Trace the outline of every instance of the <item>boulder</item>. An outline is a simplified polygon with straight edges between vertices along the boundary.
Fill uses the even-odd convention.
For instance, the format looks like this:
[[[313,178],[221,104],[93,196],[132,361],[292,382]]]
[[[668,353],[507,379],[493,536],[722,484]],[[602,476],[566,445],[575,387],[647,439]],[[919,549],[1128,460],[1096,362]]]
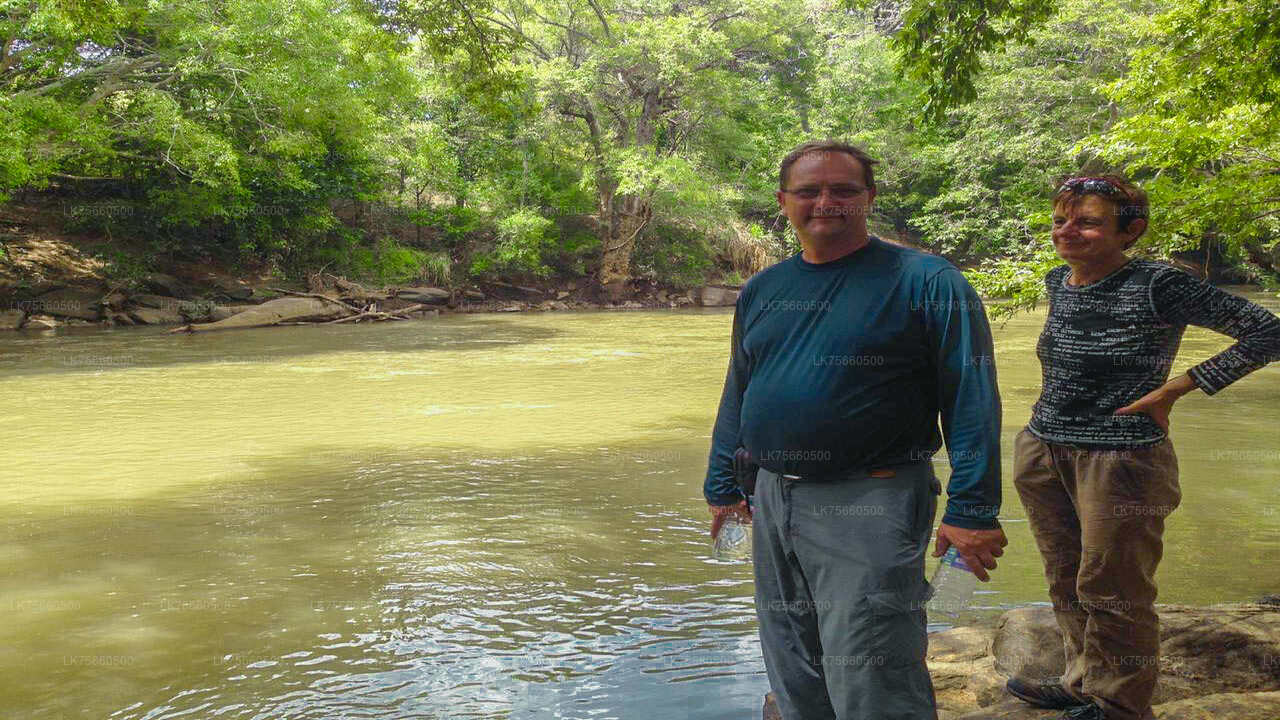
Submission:
[[[218,293],[228,299],[235,301],[248,301],[253,295],[253,288],[242,281],[230,278],[217,278],[211,283]]]
[[[1280,662],[1267,662],[1268,658],[1280,658],[1280,609],[1270,605],[1247,603],[1201,608],[1160,605],[1161,639],[1159,658],[1162,680],[1171,696],[1184,696],[1175,689],[1179,677],[1199,686],[1201,694],[1233,690],[1280,690]],[[998,623],[992,648],[997,670],[1007,675],[1015,673],[1031,678],[1059,676],[1064,666],[1060,633],[1050,608],[1039,606],[1017,609],[1004,614]]]
[[[97,321],[101,316],[102,297],[100,293],[72,288],[64,288],[40,295],[34,302],[33,308],[50,315],[67,318],[78,318],[91,321]]]
[[[1233,720],[1280,720],[1280,607],[1271,604],[1243,603],[1208,607],[1158,606],[1161,623],[1160,675],[1153,699],[1155,715],[1162,720],[1204,720],[1226,718]],[[937,696],[940,720],[1057,720],[1062,712],[1034,709],[1005,693],[1004,683],[1012,672],[1032,679],[1059,676],[1063,667],[1062,642],[1051,607],[1033,606],[1008,611],[992,629],[964,627],[930,635],[927,660]],[[766,718],[772,700],[766,698]]]
[[[385,312],[390,312],[413,306],[421,303],[402,297],[397,296],[378,303],[378,309]]]
[[[1003,700],[990,706],[966,713],[950,716],[955,720],[1058,720],[1063,714],[1061,710],[1054,710],[1036,709],[1011,696],[1006,696]]]
[[[737,289],[714,286],[706,286],[699,289],[697,296],[697,301],[699,305],[710,307],[735,305],[739,292]]]
[[[995,669],[1006,676],[1017,676],[1031,680],[1044,680],[1061,676],[1065,669],[1065,661],[1063,640],[1051,607],[1045,606],[1032,606],[1007,612],[998,621],[991,651],[995,659]]]
[[[774,692],[770,692],[766,694],[762,711],[762,716],[763,720],[783,720],[776,703]]]
[[[32,315],[27,318],[23,325],[23,329],[37,329],[41,330],[54,329],[59,327],[60,323],[52,317],[47,315]]]
[[[1275,720],[1280,717],[1280,692],[1258,692],[1256,693],[1230,693],[1214,694],[1157,705],[1153,709],[1159,720]]]
[[[556,300],[562,300],[568,297],[570,294],[568,291],[563,290],[556,292]]]
[[[483,302],[486,297],[484,293],[477,290],[468,289],[463,291],[463,297],[466,302]]]
[[[226,319],[246,310],[257,307],[257,304],[241,304],[237,305],[214,305],[212,309],[207,316],[210,322],[214,322]]]
[[[299,322],[331,320],[349,315],[349,311],[334,302],[308,297],[285,297],[272,300],[260,305],[254,305],[225,319],[209,323],[188,326],[191,331],[205,331],[268,326],[284,322]]]
[[[108,308],[117,311],[123,309],[128,300],[126,294],[120,291],[116,291],[110,293],[102,299],[103,304]]]
[[[23,326],[23,324],[26,319],[26,312],[19,308],[0,311],[0,330],[16,330]]]
[[[187,285],[173,276],[161,273],[150,273],[141,280],[140,285],[151,293],[177,298],[187,298],[191,297],[191,291]]]
[[[208,320],[214,315],[217,305],[211,301],[203,299],[180,301],[177,306],[177,311],[191,322],[198,322]]]
[[[446,305],[451,297],[449,291],[443,289],[431,287],[410,287],[397,290],[395,294],[396,297],[407,301],[411,304],[418,303],[432,305]]]
[[[182,301],[172,297],[150,294],[136,294],[131,296],[130,299],[134,304],[151,308],[177,311],[179,303]]]
[[[128,311],[129,316],[137,323],[149,325],[178,324],[184,321],[183,316],[174,308],[163,308],[135,307]]]

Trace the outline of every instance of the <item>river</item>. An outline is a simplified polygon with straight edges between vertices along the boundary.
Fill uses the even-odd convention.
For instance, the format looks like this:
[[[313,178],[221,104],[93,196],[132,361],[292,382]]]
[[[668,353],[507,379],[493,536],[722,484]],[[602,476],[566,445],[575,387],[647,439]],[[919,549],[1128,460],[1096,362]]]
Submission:
[[[0,492],[0,718],[685,718],[739,720],[757,716],[767,684],[756,638],[750,567],[708,559],[708,514],[701,492],[709,435],[725,372],[731,313],[711,310],[465,315],[401,323],[276,328],[173,336],[159,328],[75,329],[0,336],[0,415],[4,424]],[[1199,604],[1250,600],[1275,591],[1280,543],[1280,368],[1271,365],[1212,398],[1193,392],[1175,407],[1173,437],[1181,463],[1184,500],[1168,522],[1160,601]],[[998,369],[1004,403],[1006,556],[978,599],[981,614],[1046,599],[1041,567],[1009,476],[1011,437],[1024,425],[1040,384],[1034,349],[1044,311],[996,325]],[[1227,337],[1189,329],[1175,373],[1227,346]],[[1280,306],[1269,294],[1249,293],[1276,312]]]

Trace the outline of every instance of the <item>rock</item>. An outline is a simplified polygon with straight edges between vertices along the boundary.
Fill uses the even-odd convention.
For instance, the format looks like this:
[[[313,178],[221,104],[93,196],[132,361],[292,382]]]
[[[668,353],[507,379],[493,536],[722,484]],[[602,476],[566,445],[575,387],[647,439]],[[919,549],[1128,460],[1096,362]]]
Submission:
[[[669,296],[666,290],[659,290],[656,294],[656,300],[660,303],[666,304],[669,300]]]
[[[267,326],[285,322],[321,321],[334,319],[351,314],[347,310],[332,302],[310,297],[285,297],[272,300],[260,305],[254,305],[226,319],[204,324],[196,324],[188,327],[193,331],[204,331]]]
[[[1280,689],[1280,609],[1269,605],[1245,603],[1205,608],[1161,605],[1158,609],[1161,624],[1160,675],[1154,702],[1166,703],[1203,695],[1244,691],[1268,691]],[[1059,676],[1063,667],[1060,633],[1050,607],[1038,606],[1012,610],[1000,618],[992,644],[996,670],[1007,676],[1014,673],[1033,679]]]
[[[491,295],[500,300],[540,301],[544,298],[544,294],[536,288],[521,286],[496,281],[492,281],[485,284],[491,289]]]
[[[1161,627],[1160,665],[1162,674],[1185,678],[1197,682],[1203,694],[1218,692],[1249,690],[1280,690],[1280,609],[1273,606],[1254,604],[1238,604],[1206,608],[1168,606],[1159,608]]]
[[[637,301],[629,300],[618,306],[623,309],[643,309],[644,305]]]
[[[954,714],[992,703],[1002,695],[1004,679],[995,672],[993,660],[988,653],[994,631],[989,628],[961,627],[930,635],[928,653],[926,658],[933,681],[940,712]]]
[[[698,303],[703,306],[725,306],[734,305],[737,299],[739,291],[735,289],[713,286],[706,286],[699,289],[698,294]]]
[[[46,293],[38,297],[34,302],[34,308],[53,316],[97,321],[101,316],[101,294],[72,288],[65,288]]]
[[[525,305],[518,303],[510,304],[496,309],[497,312],[515,312],[522,311],[526,309]]]
[[[1062,717],[1062,710],[1052,710],[1036,709],[1013,697],[1007,696],[1004,700],[990,706],[968,713],[953,716],[954,720],[1046,720],[1050,719],[1057,720]]]
[[[432,287],[410,287],[397,290],[395,296],[413,303],[417,303],[433,305],[446,305],[451,297],[449,291]]]
[[[615,303],[620,302],[626,298],[630,293],[628,285],[625,281],[620,280],[607,283],[602,286],[602,297],[605,301]]]
[[[184,322],[183,316],[174,308],[170,309],[142,307],[135,307],[128,311],[129,316],[138,323],[148,325],[177,324]]]
[[[136,294],[131,296],[130,299],[134,304],[157,309],[170,309],[176,311],[181,300],[171,297],[149,294]]]
[[[483,302],[486,297],[484,293],[477,290],[468,289],[463,291],[463,298],[468,302]]]
[[[571,309],[567,303],[560,301],[552,301],[551,305],[553,310],[560,311],[566,311]]]
[[[674,298],[672,302],[672,307],[685,307],[693,305],[694,301],[690,298],[682,295]]]
[[[765,695],[764,704],[762,710],[762,716],[763,720],[783,720],[776,703],[774,692],[770,692]]]
[[[217,278],[213,280],[212,285],[220,294],[228,299],[236,301],[245,301],[250,299],[253,295],[253,289],[242,281],[229,278]]]
[[[122,292],[116,291],[107,295],[102,301],[105,306],[113,310],[122,310],[127,302],[127,296]]]
[[[210,322],[214,322],[224,320],[252,308],[259,307],[255,304],[241,304],[237,305],[214,305],[212,309],[206,316]]]
[[[568,297],[571,294],[567,291],[561,290],[556,293],[556,300],[562,300]]]
[[[1051,607],[1045,606],[1034,606],[1014,610],[1006,613],[998,621],[991,651],[995,659],[995,669],[1006,676],[1017,676],[1031,680],[1044,680],[1061,676],[1065,669],[1065,660],[1062,636]]]
[[[188,298],[192,295],[189,287],[184,283],[173,276],[161,273],[150,273],[141,280],[141,286],[151,292],[157,294],[175,298]]]
[[[180,301],[177,305],[177,311],[191,322],[199,322],[204,321],[212,317],[217,307],[217,305],[211,301],[203,299]]]
[[[1152,708],[1159,720],[1275,720],[1280,717],[1280,691],[1250,693],[1227,693],[1207,695],[1195,698],[1160,704]]]
[[[27,318],[23,325],[23,329],[39,329],[41,330],[58,328],[59,324],[53,317],[45,315],[32,315]]]
[[[382,302],[378,303],[378,309],[382,311],[389,312],[394,311],[413,306],[421,303],[401,297],[392,297]]]
[[[16,330],[22,327],[27,315],[25,311],[19,308],[0,311],[0,330]]]

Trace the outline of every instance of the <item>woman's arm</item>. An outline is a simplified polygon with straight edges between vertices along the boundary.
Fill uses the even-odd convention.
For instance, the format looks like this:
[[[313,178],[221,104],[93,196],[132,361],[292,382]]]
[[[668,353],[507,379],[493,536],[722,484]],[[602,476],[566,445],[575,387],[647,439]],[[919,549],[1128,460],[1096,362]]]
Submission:
[[[1168,433],[1169,415],[1173,405],[1179,398],[1198,387],[1210,396],[1256,369],[1280,359],[1280,319],[1263,307],[1171,268],[1157,276],[1152,284],[1151,302],[1156,314],[1169,324],[1205,327],[1237,339],[1235,344],[1130,404],[1114,412],[1123,415],[1146,413]]]

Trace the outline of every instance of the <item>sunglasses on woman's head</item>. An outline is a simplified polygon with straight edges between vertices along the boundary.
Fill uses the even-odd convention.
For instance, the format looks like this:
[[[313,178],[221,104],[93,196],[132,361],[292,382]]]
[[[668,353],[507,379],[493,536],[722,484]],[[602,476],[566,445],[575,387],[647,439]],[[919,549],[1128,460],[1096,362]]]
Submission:
[[[1128,194],[1113,182],[1105,178],[1091,177],[1078,177],[1066,180],[1058,189],[1059,193],[1067,191],[1078,193],[1093,193],[1128,198]]]

